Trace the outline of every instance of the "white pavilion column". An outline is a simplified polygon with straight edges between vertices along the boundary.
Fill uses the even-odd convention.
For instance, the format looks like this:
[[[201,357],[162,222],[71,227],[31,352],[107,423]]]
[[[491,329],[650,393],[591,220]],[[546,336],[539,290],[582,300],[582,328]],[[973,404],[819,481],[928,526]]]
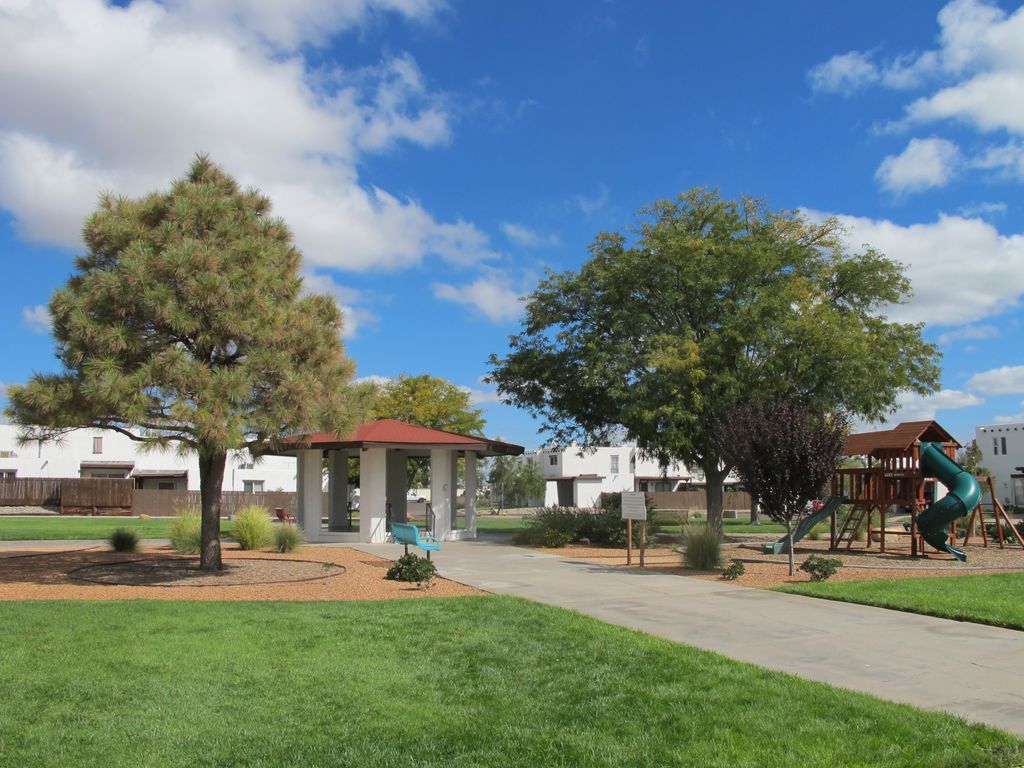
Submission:
[[[344,450],[328,451],[329,492],[328,497],[328,526],[330,530],[342,530],[347,523],[348,487],[348,452]]]
[[[392,522],[404,523],[407,519],[407,507],[406,507],[408,487],[407,459],[405,450],[389,450],[387,456],[387,479],[386,483],[387,501],[391,504]]]
[[[387,448],[366,448],[360,452],[360,541],[366,543],[382,543],[386,541],[387,462]]]
[[[430,506],[434,522],[433,534],[440,540],[446,540],[450,537],[454,494],[452,480],[454,465],[454,452],[447,449],[433,449],[430,453],[430,465],[431,493]]]
[[[465,451],[464,489],[465,493],[465,526],[467,534],[470,538],[476,538],[477,467],[477,453],[472,451]]]
[[[296,512],[297,524],[302,528],[307,539],[314,542],[320,538],[322,522],[323,493],[322,484],[322,451],[315,449],[297,450],[297,507]]]

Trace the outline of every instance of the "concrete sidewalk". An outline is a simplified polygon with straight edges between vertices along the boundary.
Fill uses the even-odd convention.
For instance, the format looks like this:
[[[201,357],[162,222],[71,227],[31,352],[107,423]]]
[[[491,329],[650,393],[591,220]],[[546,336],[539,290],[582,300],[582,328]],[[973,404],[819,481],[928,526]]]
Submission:
[[[777,670],[928,709],[943,710],[1024,736],[1024,632],[1009,630],[894,611],[734,586],[726,583],[567,561],[552,555],[484,541],[446,542],[435,556],[441,575],[495,593],[525,597]],[[360,550],[395,559],[403,552],[400,545],[356,545]]]

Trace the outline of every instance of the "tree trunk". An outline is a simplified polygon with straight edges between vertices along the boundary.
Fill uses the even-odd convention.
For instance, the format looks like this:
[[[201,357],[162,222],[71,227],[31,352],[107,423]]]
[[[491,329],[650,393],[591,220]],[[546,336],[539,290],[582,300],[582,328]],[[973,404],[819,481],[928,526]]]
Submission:
[[[753,494],[751,494],[750,516],[749,520],[751,525],[760,525],[759,504],[757,497]]]
[[[221,497],[226,458],[226,451],[206,452],[200,449],[199,456],[200,480],[200,489],[202,509],[201,514],[202,519],[200,559],[200,569],[206,571],[222,571],[222,561],[220,539]]]
[[[728,473],[719,469],[716,457],[712,466],[705,466],[704,470],[706,485],[706,500],[708,527],[720,533],[722,529],[723,495],[723,482]]]
[[[786,531],[788,550],[788,555],[789,573],[790,577],[795,576],[795,568],[794,547],[792,522],[791,518],[786,518]]]

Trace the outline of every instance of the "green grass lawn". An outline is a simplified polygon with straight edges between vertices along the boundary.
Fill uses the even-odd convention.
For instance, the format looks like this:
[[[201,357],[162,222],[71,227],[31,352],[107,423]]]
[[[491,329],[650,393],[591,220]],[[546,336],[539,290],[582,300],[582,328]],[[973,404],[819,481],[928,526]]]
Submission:
[[[725,534],[736,533],[750,533],[781,534],[785,533],[785,527],[779,524],[771,522],[765,522],[759,525],[751,525],[748,518],[742,519],[723,519],[723,531]],[[678,524],[665,524],[660,527],[661,532],[672,533],[680,533],[682,526]]]
[[[477,528],[478,532],[507,532],[512,533],[523,529],[525,526],[524,518],[512,517],[505,517],[485,514],[477,517]]]
[[[777,589],[787,592],[869,605],[986,624],[1024,630],[1024,573],[998,574],[840,582],[806,583],[787,585]]]
[[[30,517],[0,516],[0,540],[105,540],[113,530],[123,527],[132,528],[144,539],[164,538],[168,537],[172,519],[166,518],[143,519],[132,517]],[[231,521],[221,520],[221,529],[223,533],[230,533]]]
[[[4,604],[0,617],[0,764],[15,766],[456,766],[802,766],[1009,766],[1024,763],[1024,741],[988,728],[772,672],[554,608],[512,598],[482,597],[361,603],[29,602]]]

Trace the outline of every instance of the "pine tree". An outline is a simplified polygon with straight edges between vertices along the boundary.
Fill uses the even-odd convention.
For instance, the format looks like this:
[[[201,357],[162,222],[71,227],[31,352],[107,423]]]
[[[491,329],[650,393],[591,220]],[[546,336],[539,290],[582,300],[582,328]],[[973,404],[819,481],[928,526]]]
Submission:
[[[34,375],[26,385],[10,387],[8,415],[27,428],[26,439],[53,439],[75,427],[111,429],[148,444],[175,445],[199,455],[202,514],[201,568],[218,570],[222,567],[219,535],[220,501],[227,452],[239,449],[274,450],[287,435],[320,430],[344,432],[355,426],[367,393],[349,386],[355,365],[346,357],[340,340],[341,316],[335,301],[324,295],[301,296],[300,255],[284,222],[270,215],[271,201],[256,190],[241,190],[235,180],[202,155],[169,190],[131,199],[106,193],[83,227],[87,250],[67,284],[55,292],[49,305],[62,373]]]

